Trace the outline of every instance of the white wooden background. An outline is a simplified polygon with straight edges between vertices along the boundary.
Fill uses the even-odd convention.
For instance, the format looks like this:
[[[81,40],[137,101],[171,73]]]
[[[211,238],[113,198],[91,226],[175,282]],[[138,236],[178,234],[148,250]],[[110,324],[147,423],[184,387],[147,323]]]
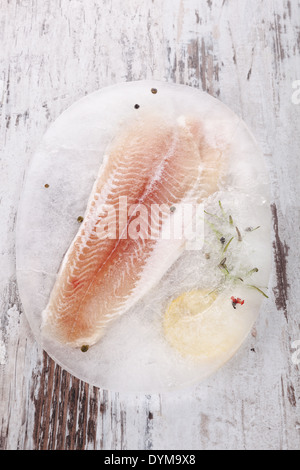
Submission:
[[[300,309],[299,304],[300,280],[300,219],[299,208],[300,188],[300,95],[295,82],[300,79],[300,0],[0,0],[0,308],[1,318],[0,345],[0,449],[296,449],[300,443],[300,367],[292,362],[292,343],[300,338]],[[127,396],[91,387],[62,370],[38,347],[29,329],[18,294],[15,273],[15,233],[16,213],[24,174],[29,159],[47,128],[62,111],[79,98],[105,85],[143,78],[155,78],[202,88],[226,103],[246,121],[263,149],[272,180],[272,192],[274,268],[270,296],[252,333],[240,351],[223,369],[192,391],[168,395]]]

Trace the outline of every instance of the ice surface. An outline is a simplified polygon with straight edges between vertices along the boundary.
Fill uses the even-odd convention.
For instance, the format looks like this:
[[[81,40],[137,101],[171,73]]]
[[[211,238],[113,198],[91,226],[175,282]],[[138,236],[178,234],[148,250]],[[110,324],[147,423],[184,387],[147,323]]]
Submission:
[[[150,392],[173,390],[194,384],[215,371],[233,355],[245,339],[258,315],[264,296],[245,284],[254,284],[267,292],[271,264],[269,191],[268,180],[262,156],[251,134],[241,120],[221,102],[202,92],[188,87],[153,81],[140,81],[120,84],[103,89],[81,99],[64,112],[49,129],[29,166],[18,214],[17,231],[17,276],[23,306],[35,336],[52,358],[77,377],[102,388]],[[207,138],[212,146],[218,146],[230,158],[219,192],[205,200],[205,210],[220,217],[206,215],[205,220],[221,230],[226,240],[237,234],[235,224],[239,227],[243,240],[239,243],[236,236],[224,255],[233,275],[242,276],[256,267],[260,270],[246,281],[233,284],[230,279],[223,283],[224,276],[218,265],[222,256],[222,248],[209,224],[205,224],[205,242],[202,250],[184,252],[152,290],[115,322],[111,324],[102,340],[84,353],[79,349],[70,348],[41,335],[41,314],[47,303],[61,262],[79,227],[77,218],[84,215],[88,199],[108,145],[121,128],[128,122],[137,118],[135,104],[139,104],[143,112],[160,112],[166,119],[184,121],[185,116],[197,116],[203,124]],[[222,283],[222,288],[212,312],[224,325],[224,333],[230,328],[234,342],[229,349],[214,359],[184,357],[167,342],[163,330],[163,315],[170,302],[184,292],[201,288],[216,289]],[[231,295],[247,300],[241,308],[234,310],[231,301]],[[230,214],[234,222],[233,227],[224,220]],[[253,232],[246,231],[247,227],[261,227]],[[159,91],[154,96],[150,91],[154,86]],[[219,206],[220,199],[225,216]]]

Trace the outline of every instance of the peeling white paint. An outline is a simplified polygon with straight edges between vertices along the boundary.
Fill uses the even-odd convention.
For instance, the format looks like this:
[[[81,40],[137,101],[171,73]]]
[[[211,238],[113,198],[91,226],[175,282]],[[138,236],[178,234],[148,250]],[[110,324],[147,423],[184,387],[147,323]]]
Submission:
[[[2,339],[0,337],[0,365],[2,365],[6,364],[6,348],[4,343]]]
[[[8,319],[6,330],[6,334],[9,338],[13,338],[18,336],[19,332],[20,317],[20,313],[16,305],[13,305],[13,307],[9,308],[7,312],[7,321]]]

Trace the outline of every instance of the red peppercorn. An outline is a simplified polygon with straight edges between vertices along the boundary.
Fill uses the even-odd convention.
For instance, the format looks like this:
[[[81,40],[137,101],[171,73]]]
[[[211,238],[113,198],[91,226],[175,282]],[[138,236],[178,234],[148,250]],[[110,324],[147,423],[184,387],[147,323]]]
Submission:
[[[231,297],[232,303],[234,308],[236,308],[236,304],[238,304],[243,305],[245,301],[239,298],[235,298],[234,296]]]

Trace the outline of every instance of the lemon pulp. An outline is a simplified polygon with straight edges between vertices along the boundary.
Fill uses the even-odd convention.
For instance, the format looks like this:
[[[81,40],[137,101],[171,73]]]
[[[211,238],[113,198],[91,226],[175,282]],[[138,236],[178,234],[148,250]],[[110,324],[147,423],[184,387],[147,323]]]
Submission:
[[[176,349],[184,356],[192,356],[198,358],[214,358],[227,351],[232,347],[235,334],[231,334],[231,329],[230,325],[232,319],[223,314],[220,308],[220,302],[215,302],[220,296],[215,292],[211,292],[208,290],[200,289],[187,292],[182,294],[170,303],[164,315],[163,322],[163,327],[165,336],[170,345]]]

